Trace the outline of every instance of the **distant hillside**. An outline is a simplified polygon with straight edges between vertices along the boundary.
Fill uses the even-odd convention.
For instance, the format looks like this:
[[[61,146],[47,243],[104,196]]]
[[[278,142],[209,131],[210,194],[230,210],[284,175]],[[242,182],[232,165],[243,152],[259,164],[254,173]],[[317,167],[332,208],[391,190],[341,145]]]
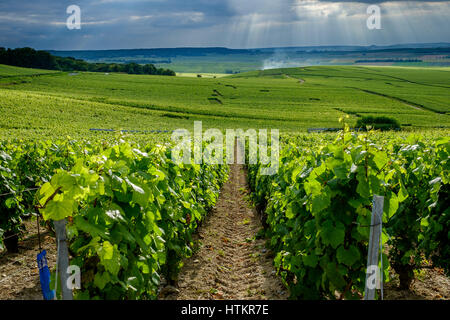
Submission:
[[[85,60],[92,63],[125,63],[152,64],[161,68],[169,68],[177,72],[198,73],[225,73],[232,74],[254,70],[288,67],[323,65],[353,65],[364,61],[370,64],[389,65],[440,66],[450,66],[450,43],[435,43],[431,44],[409,44],[385,46],[320,46],[238,49],[232,49],[220,47],[194,48],[173,48],[139,49],[105,50],[59,51],[50,51],[51,54],[62,57],[72,57]]]
[[[259,48],[251,49],[233,49],[222,47],[193,47],[171,48],[137,49],[98,50],[78,50],[68,51],[46,50],[52,54],[64,57],[72,57],[89,60],[93,60],[107,58],[151,56],[156,57],[198,56],[215,55],[256,54],[260,54],[273,53],[281,51],[290,52],[294,51],[307,52],[313,51],[318,52],[335,51],[333,52],[366,51],[384,51],[388,50],[393,51],[401,50],[422,49],[421,52],[431,52],[440,51],[440,48],[450,49],[450,43],[432,43],[428,44],[411,44],[384,46],[320,46],[288,47]]]
[[[106,58],[123,57],[125,56],[130,57],[151,56],[156,57],[165,57],[188,56],[204,56],[210,54],[218,54],[222,55],[237,54],[246,54],[256,50],[234,49],[230,49],[218,47],[216,48],[210,47],[212,48],[172,48],[150,49],[130,49],[108,50],[95,50],[55,51],[49,50],[50,53],[59,56],[67,57],[69,56],[89,60],[93,60]]]

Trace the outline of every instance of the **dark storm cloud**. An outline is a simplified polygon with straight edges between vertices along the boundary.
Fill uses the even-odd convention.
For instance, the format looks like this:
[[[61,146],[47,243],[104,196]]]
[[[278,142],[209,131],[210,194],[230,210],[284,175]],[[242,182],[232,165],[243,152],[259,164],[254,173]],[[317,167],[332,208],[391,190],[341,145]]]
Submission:
[[[448,15],[450,8],[449,1],[397,1],[402,16],[398,16],[398,10],[388,2],[380,0],[219,0],[82,0],[0,0],[0,46],[15,47],[29,46],[41,49],[94,49],[193,46],[229,46],[234,47],[259,46],[299,45],[316,42],[324,45],[335,41],[346,45],[352,36],[351,32],[337,33],[342,25],[355,31],[360,39],[371,39],[372,34],[363,35],[365,31],[350,27],[349,17],[355,18],[351,23],[364,27],[365,8],[370,4],[378,4],[382,5],[383,18],[392,20],[396,29],[390,33],[385,31],[379,39],[387,43],[402,40],[399,36],[402,29],[413,28],[410,38],[425,42],[433,35],[433,40],[449,41],[449,32]],[[68,30],[65,25],[67,17],[66,8],[73,4],[80,6],[82,17],[82,30]],[[299,23],[311,23],[315,28],[313,33],[307,33],[304,27],[298,28]],[[413,19],[413,25],[406,19]],[[391,10],[395,11],[390,19]]]
[[[115,35],[119,36],[124,33],[140,36],[141,39],[136,39],[137,46],[145,35],[158,31],[168,33],[185,28],[205,28],[226,21],[235,14],[227,1],[215,0],[193,0],[189,1],[181,0],[99,0],[95,1],[77,0],[64,1],[44,0],[31,1],[27,0],[1,0],[0,5],[0,46],[22,46],[27,45],[42,48],[47,48],[65,46],[69,43],[81,45],[89,42],[93,37],[97,38],[97,45],[101,46],[102,38],[110,39]],[[82,17],[82,30],[70,31],[66,29],[65,22],[68,16],[65,9],[72,4],[80,5]]]
[[[318,0],[321,2],[330,2],[339,3],[337,2],[344,3],[342,2],[351,3],[358,3],[377,4],[391,2],[424,2],[424,3],[428,2],[432,3],[439,2],[449,2],[449,0],[343,0],[339,1],[331,0]]]
[[[61,1],[47,0],[28,1],[29,0],[8,0],[0,2],[0,22],[5,19],[11,20],[15,18],[22,23],[26,23],[27,18],[29,24],[37,20],[44,24],[57,21],[64,22],[67,17],[66,12],[66,8],[70,5],[75,4],[79,6],[82,10],[83,17],[88,21],[113,21],[124,18],[141,16],[144,17],[152,15],[157,16],[166,16],[169,18],[177,14],[193,12],[201,13],[209,17],[230,17],[235,14],[227,1],[213,0],[192,0],[188,1],[182,0],[101,0],[94,1],[80,0]]]

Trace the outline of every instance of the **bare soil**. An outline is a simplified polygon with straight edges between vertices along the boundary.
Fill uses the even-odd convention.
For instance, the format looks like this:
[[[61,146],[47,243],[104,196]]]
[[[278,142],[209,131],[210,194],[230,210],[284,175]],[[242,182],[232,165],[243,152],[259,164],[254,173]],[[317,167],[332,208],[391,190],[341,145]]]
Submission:
[[[432,269],[423,269],[416,274],[409,290],[402,290],[398,289],[399,283],[398,276],[394,274],[391,274],[392,280],[385,284],[385,299],[390,300],[450,300],[450,279],[445,275],[443,270],[438,268]]]
[[[43,298],[41,291],[39,276],[39,272],[36,259],[39,252],[39,246],[37,226],[35,219],[30,219],[25,221],[26,235],[19,243],[19,253],[14,253],[0,252],[0,300],[42,300]],[[56,241],[53,235],[44,228],[41,227],[41,247],[47,251],[47,258],[50,269],[54,267],[56,263]]]

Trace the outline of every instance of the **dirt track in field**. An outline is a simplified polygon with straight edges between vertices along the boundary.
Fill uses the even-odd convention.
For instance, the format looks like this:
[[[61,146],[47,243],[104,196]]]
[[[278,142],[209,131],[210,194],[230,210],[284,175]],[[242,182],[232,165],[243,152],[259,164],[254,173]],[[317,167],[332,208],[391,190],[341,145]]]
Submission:
[[[223,187],[216,206],[207,218],[198,235],[201,247],[197,253],[191,258],[186,260],[179,279],[177,288],[170,288],[173,290],[163,290],[161,298],[168,299],[192,300],[213,299],[236,299],[240,300],[251,299],[288,299],[288,293],[275,272],[273,265],[273,256],[265,247],[265,240],[254,237],[262,227],[259,215],[255,209],[250,207],[245,197],[249,193],[246,178],[246,173],[242,165],[231,165],[230,179]]]
[[[301,84],[305,83],[305,80],[300,78],[296,78],[286,74],[282,74],[287,78],[293,79],[295,80],[299,80],[297,81]]]

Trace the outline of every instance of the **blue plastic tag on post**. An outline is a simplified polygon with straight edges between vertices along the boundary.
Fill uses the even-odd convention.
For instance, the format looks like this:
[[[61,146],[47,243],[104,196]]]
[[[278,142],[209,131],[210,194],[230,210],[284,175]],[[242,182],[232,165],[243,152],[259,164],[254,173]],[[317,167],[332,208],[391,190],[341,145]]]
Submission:
[[[43,250],[42,252],[37,255],[37,262],[39,270],[41,288],[42,290],[44,300],[51,300],[54,298],[55,294],[54,290],[50,290],[50,269],[49,271],[46,255],[46,250]]]

